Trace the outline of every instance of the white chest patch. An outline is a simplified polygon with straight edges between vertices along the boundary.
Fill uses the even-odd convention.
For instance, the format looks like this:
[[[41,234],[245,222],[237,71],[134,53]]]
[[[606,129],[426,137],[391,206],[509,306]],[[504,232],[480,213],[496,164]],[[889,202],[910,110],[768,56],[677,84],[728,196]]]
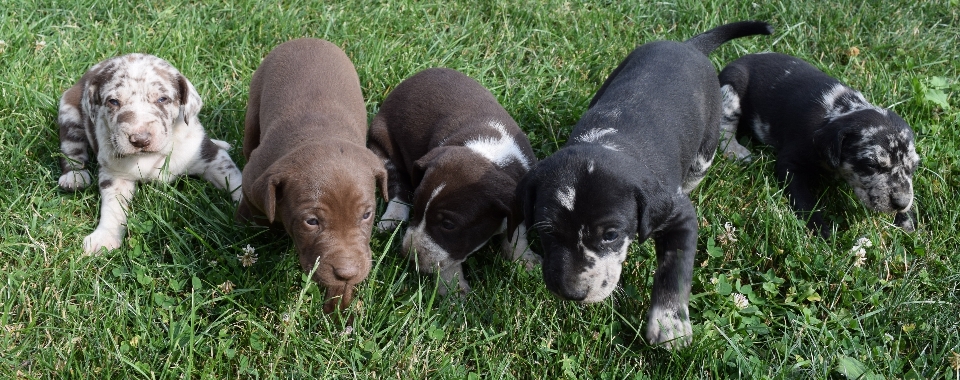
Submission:
[[[557,192],[556,197],[560,204],[569,211],[573,211],[575,202],[575,197],[576,193],[573,187],[569,186],[561,189]]]
[[[504,125],[498,121],[490,121],[488,125],[498,131],[500,135],[500,138],[483,137],[477,138],[466,142],[465,146],[470,149],[486,158],[499,167],[504,167],[512,161],[519,162],[528,171],[530,167],[530,163],[520,149],[513,137],[508,134]]]

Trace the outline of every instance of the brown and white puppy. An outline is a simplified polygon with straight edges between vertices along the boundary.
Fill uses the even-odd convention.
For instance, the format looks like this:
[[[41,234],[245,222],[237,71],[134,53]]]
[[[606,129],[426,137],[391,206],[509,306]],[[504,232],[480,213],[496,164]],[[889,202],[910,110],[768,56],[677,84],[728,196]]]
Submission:
[[[519,215],[510,215],[517,183],[536,161],[527,137],[489,91],[470,77],[451,69],[432,67],[405,80],[386,98],[372,123],[369,146],[383,160],[389,175],[389,204],[377,227],[381,230],[394,229],[398,222],[408,220],[412,205],[413,216],[403,240],[403,251],[417,261],[419,270],[429,273],[439,270],[443,285],[437,289],[443,295],[449,290],[470,291],[463,276],[462,263],[470,254],[480,249],[493,235],[505,232],[508,220]],[[525,226],[521,226],[511,239],[505,237],[502,244],[503,254],[513,260],[524,258],[529,268],[541,260],[528,249]]]
[[[244,169],[243,198],[237,212],[237,220],[266,219],[267,224],[280,223],[293,239],[301,268],[311,273],[312,279],[326,288],[325,312],[346,307],[352,299],[354,286],[366,278],[371,268],[372,255],[369,244],[375,209],[375,191],[378,181],[385,194],[387,176],[381,161],[365,147],[367,128],[366,110],[355,68],[343,51],[328,41],[306,38],[289,41],[279,45],[268,54],[252,77],[245,122],[244,155],[248,160]]]
[[[61,160],[62,174],[57,182],[62,189],[74,191],[87,187],[93,180],[87,167],[88,149],[92,150],[99,164],[99,187],[101,195],[101,217],[97,228],[83,240],[84,252],[89,254],[118,248],[124,234],[129,203],[135,192],[135,183],[156,180],[168,182],[181,175],[199,175],[219,188],[230,190],[234,201],[240,200],[241,173],[226,151],[230,147],[225,141],[209,139],[197,117],[203,104],[195,88],[177,69],[161,58],[144,54],[129,54],[108,59],[91,67],[74,86],[64,92],[60,100],[58,119],[61,147],[64,156]]]

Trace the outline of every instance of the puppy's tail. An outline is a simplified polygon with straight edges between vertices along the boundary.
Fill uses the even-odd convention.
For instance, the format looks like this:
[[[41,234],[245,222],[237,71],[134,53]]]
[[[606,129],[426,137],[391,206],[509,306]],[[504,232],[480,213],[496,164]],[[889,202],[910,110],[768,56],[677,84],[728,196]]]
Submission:
[[[701,51],[705,56],[724,43],[733,39],[753,35],[769,35],[773,33],[773,28],[768,23],[760,21],[741,21],[720,26],[712,29],[688,39],[685,43],[689,44]]]

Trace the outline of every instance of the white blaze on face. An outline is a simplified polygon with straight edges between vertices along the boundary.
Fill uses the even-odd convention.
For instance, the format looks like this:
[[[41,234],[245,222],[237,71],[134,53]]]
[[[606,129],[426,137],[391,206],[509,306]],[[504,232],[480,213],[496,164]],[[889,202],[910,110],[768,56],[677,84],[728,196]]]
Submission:
[[[408,253],[415,252],[420,271],[428,273],[433,273],[438,269],[442,269],[459,262],[451,259],[450,254],[441,247],[431,238],[426,230],[426,221],[430,205],[445,186],[445,182],[433,190],[430,197],[425,205],[420,223],[408,229],[404,237],[403,246],[403,250]]]
[[[558,201],[563,207],[569,211],[573,211],[575,202],[576,191],[573,187],[569,186],[559,190],[556,194],[556,197]]]
[[[470,140],[465,143],[466,147],[486,158],[499,167],[504,167],[512,161],[519,162],[525,170],[529,170],[530,166],[530,162],[523,153],[513,137],[508,134],[505,126],[500,121],[491,121],[487,124],[500,134],[499,138],[481,137]]]
[[[585,303],[593,303],[601,301],[607,298],[614,290],[617,287],[622,268],[622,264],[626,258],[628,248],[632,241],[631,239],[624,239],[622,245],[614,251],[609,253],[605,256],[601,257],[594,251],[585,246],[582,241],[582,232],[578,248],[583,255],[594,263],[592,267],[587,269],[579,275],[578,280],[579,284],[587,289],[586,297],[580,302]]]

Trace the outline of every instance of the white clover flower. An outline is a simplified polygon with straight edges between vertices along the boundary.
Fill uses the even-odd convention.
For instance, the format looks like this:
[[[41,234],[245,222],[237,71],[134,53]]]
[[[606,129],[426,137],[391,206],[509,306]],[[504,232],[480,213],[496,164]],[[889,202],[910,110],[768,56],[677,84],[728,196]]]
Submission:
[[[38,52],[44,49],[46,46],[47,45],[45,41],[43,40],[39,40],[35,42],[35,52]]]
[[[719,243],[723,245],[730,243],[736,242],[738,240],[735,235],[737,229],[733,226],[731,222],[727,222],[723,225],[724,229],[719,235],[718,238]]]
[[[872,247],[873,245],[872,241],[866,237],[862,237],[857,240],[855,245],[850,249],[850,253],[855,257],[854,264],[852,264],[856,267],[861,267],[865,264],[866,260],[866,248]]]
[[[853,265],[858,268],[863,266],[865,264],[866,260],[866,250],[861,247],[860,246],[858,250],[854,252],[855,260]]]
[[[228,294],[234,290],[235,284],[228,280],[218,286],[219,290],[224,294]]]
[[[733,296],[733,301],[735,305],[738,309],[744,309],[749,306],[749,301],[745,295],[741,293],[735,293],[731,296]]]
[[[242,266],[249,267],[253,265],[257,262],[258,258],[254,248],[248,244],[246,247],[242,248],[243,254],[241,255],[237,255],[237,257],[241,262]]]

